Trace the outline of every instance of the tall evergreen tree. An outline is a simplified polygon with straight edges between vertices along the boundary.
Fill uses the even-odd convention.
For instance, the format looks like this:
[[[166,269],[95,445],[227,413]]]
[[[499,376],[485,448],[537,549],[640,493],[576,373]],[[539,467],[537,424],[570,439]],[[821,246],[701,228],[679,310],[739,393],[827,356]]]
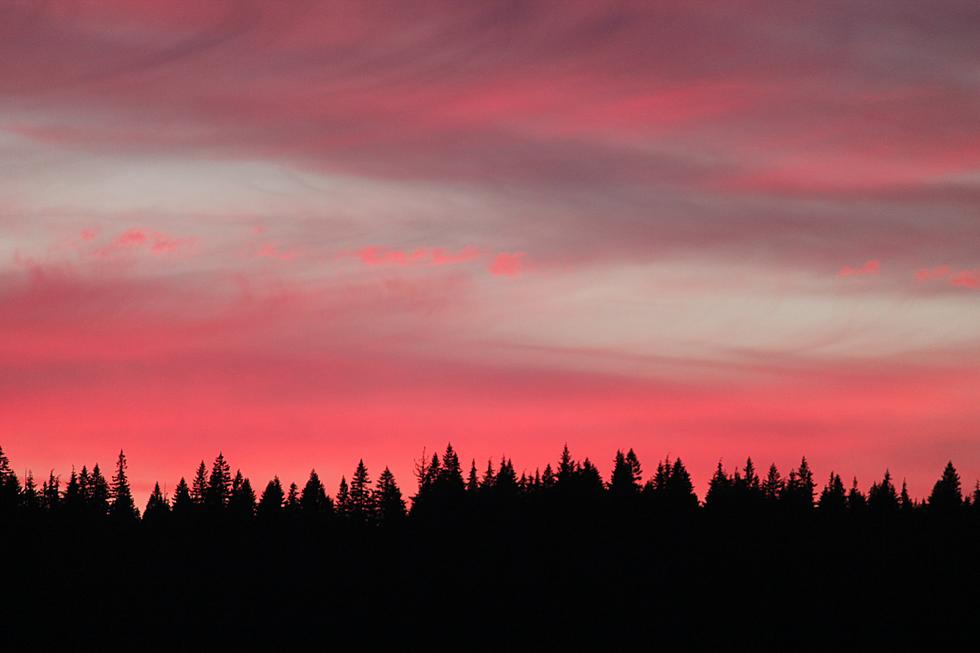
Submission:
[[[777,468],[774,462],[769,467],[766,478],[762,483],[761,488],[763,496],[767,503],[771,505],[776,503],[782,495],[784,491],[785,485]]]
[[[960,508],[963,502],[960,476],[950,460],[946,466],[940,479],[936,482],[928,499],[928,506],[930,510],[937,512],[951,512]]]
[[[732,507],[732,500],[734,480],[726,474],[721,461],[719,461],[714,474],[710,480],[708,489],[705,499],[705,509],[721,514],[730,514]]]
[[[348,514],[351,519],[359,523],[366,523],[372,521],[374,514],[373,496],[371,490],[371,483],[367,469],[362,460],[359,461],[351,480],[349,491]],[[458,459],[453,455],[456,471],[459,471]],[[460,475],[460,482],[463,480]]]
[[[841,478],[838,474],[831,472],[827,483],[821,493],[818,505],[820,511],[825,514],[841,514],[846,510],[847,504],[846,490]]]
[[[182,477],[175,488],[172,508],[172,512],[175,517],[185,518],[192,512],[194,505],[194,501],[191,496],[190,490],[185,478]]]
[[[42,489],[41,493],[42,499],[42,504],[44,508],[51,512],[57,511],[60,507],[61,503],[60,482],[60,478],[54,474],[53,469],[49,474],[49,478],[46,482],[42,483]]]
[[[477,470],[475,463],[475,459],[472,459],[469,473],[467,478],[466,487],[467,492],[474,493],[479,489],[479,482]],[[381,480],[379,476],[379,484]]]
[[[880,483],[873,483],[869,489],[867,497],[867,506],[870,511],[878,515],[888,515],[896,513],[899,506],[898,495],[895,487],[892,481],[890,471],[886,470],[883,478]]]
[[[19,481],[15,473],[12,469],[8,458],[0,447],[0,514],[11,513],[15,510],[20,502],[20,494],[21,490]]]
[[[90,486],[90,492],[89,503],[91,512],[95,515],[101,517],[107,515],[109,511],[110,487],[108,482],[102,473],[99,464],[95,464],[92,471]]]
[[[229,514],[240,520],[247,520],[254,516],[256,509],[256,496],[249,479],[245,477],[241,474],[240,470],[236,470],[235,476],[232,482],[231,490],[228,502],[228,506]]]
[[[382,525],[393,525],[401,522],[406,517],[406,507],[400,490],[391,471],[386,467],[378,478],[374,492],[374,503],[377,508],[378,520]],[[472,466],[475,475],[475,461]]]
[[[345,477],[342,476],[336,497],[336,509],[338,514],[343,517],[349,516],[351,506],[350,505],[350,492],[348,484]]]
[[[190,491],[190,496],[194,504],[198,506],[203,506],[208,492],[208,483],[207,468],[203,459],[199,465],[192,480]]]
[[[310,517],[322,517],[332,512],[333,506],[327,494],[324,486],[314,468],[310,473],[309,477],[303,488],[300,498],[300,506],[303,513]]]
[[[160,524],[165,523],[170,514],[170,506],[168,501],[161,490],[159,482],[157,482],[148,500],[143,516],[143,522],[150,524]]]
[[[279,478],[276,476],[269,481],[260,498],[257,509],[258,516],[265,519],[276,518],[282,511],[285,495]]]
[[[866,507],[866,497],[861,491],[858,486],[858,480],[854,476],[852,484],[847,496],[847,506],[849,511],[853,514],[859,514],[863,512]]]
[[[29,514],[36,513],[41,507],[41,497],[38,491],[34,477],[32,472],[28,471],[25,477],[24,486],[20,498],[20,507]]]
[[[286,495],[283,508],[285,514],[292,516],[298,515],[300,513],[301,509],[299,497],[299,488],[295,482],[291,482]]]
[[[138,520],[139,514],[134,501],[127,477],[127,464],[124,452],[120,450],[116,467],[116,471],[112,478],[112,484],[110,488],[110,494],[112,501],[109,511],[110,516],[119,521],[133,521]]]
[[[231,494],[232,480],[229,463],[225,460],[223,453],[219,452],[213,463],[210,475],[208,479],[205,491],[205,504],[214,509],[224,508],[227,504]]]
[[[612,496],[619,498],[629,497],[638,493],[641,488],[640,483],[639,462],[631,448],[625,456],[621,450],[617,450],[613,463],[613,467],[608,488]]]

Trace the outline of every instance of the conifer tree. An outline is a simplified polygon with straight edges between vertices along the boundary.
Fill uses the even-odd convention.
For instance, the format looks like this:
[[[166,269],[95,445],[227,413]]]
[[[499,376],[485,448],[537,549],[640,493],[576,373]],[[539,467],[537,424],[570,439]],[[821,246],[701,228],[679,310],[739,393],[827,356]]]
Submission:
[[[640,489],[637,472],[639,468],[639,463],[631,448],[628,455],[624,455],[621,450],[617,450],[615,455],[608,489],[612,496],[619,498],[629,497],[637,493]]]
[[[566,442],[563,448],[559,462],[557,477],[557,483],[559,487],[569,487],[574,481],[578,469],[578,465],[572,458]]]
[[[258,516],[265,519],[275,518],[281,513],[285,496],[280,479],[276,476],[269,481],[260,498],[257,509]]]
[[[869,489],[867,497],[867,506],[870,511],[879,515],[889,515],[897,512],[899,505],[897,491],[892,482],[890,472],[886,469],[883,479],[880,483],[873,483]]]
[[[73,466],[68,484],[66,485],[63,502],[66,513],[74,517],[81,515],[84,511],[86,506],[81,494],[80,486],[78,475]]]
[[[190,514],[195,505],[190,493],[190,489],[185,479],[182,476],[175,488],[172,509],[172,513],[177,517],[183,518]]]
[[[23,510],[28,513],[33,513],[41,508],[41,497],[38,491],[32,471],[28,471],[25,477],[24,485],[20,500],[20,505]]]
[[[554,487],[557,481],[556,477],[549,462],[543,470],[541,478],[541,485],[543,489],[550,489]]]
[[[110,488],[110,494],[112,501],[109,511],[110,516],[119,521],[134,521],[138,519],[139,514],[134,502],[127,476],[127,464],[124,452],[120,450],[116,467],[116,471],[112,478],[112,484]]]
[[[227,504],[231,493],[232,479],[229,465],[220,451],[213,463],[212,468],[205,491],[205,504],[214,509],[224,508]]]
[[[447,447],[443,457],[441,471],[438,478],[443,492],[457,495],[461,494],[465,486],[460,463],[457,455],[450,442]],[[353,491],[353,478],[352,480],[352,493]]]
[[[846,490],[839,475],[831,472],[827,483],[821,493],[819,500],[818,507],[821,512],[827,514],[841,514],[846,510],[847,504]]]
[[[847,496],[847,506],[850,513],[855,514],[863,512],[866,506],[866,498],[859,488],[857,478],[854,476],[852,484]]]
[[[299,499],[299,489],[296,483],[292,482],[289,487],[286,496],[283,508],[285,513],[292,516],[298,515],[301,509]]]
[[[90,494],[89,503],[92,514],[101,517],[107,515],[109,511],[110,489],[109,483],[102,474],[100,467],[97,463],[93,468],[90,483]]]
[[[193,503],[197,506],[203,506],[208,492],[208,486],[207,467],[202,459],[197,469],[193,478],[190,490],[190,496]]]
[[[761,488],[763,497],[769,505],[774,505],[784,493],[785,485],[777,468],[774,462],[769,467],[766,479],[762,483]]]
[[[942,476],[935,484],[928,500],[928,508],[935,512],[950,513],[960,508],[963,500],[962,495],[960,476],[950,460],[944,469]]]
[[[401,522],[406,517],[406,507],[400,490],[391,471],[386,467],[379,477],[374,492],[374,504],[376,505],[379,522],[383,525],[393,525]],[[475,461],[472,467],[475,475]]]
[[[342,476],[338,489],[338,492],[336,498],[336,510],[339,515],[343,517],[349,516],[350,510],[350,493],[348,484],[345,477]]]
[[[238,519],[249,519],[254,516],[256,509],[256,496],[249,479],[245,477],[241,474],[240,470],[236,470],[235,476],[232,482],[231,491],[228,502],[229,513]]]
[[[0,514],[13,512],[20,501],[20,483],[15,473],[10,466],[9,459],[0,447]]]
[[[705,499],[705,509],[719,513],[727,513],[731,510],[732,504],[732,491],[734,484],[734,480],[725,473],[721,460],[719,461],[714,474],[710,480],[708,489]]]
[[[364,461],[360,459],[351,480],[349,489],[348,516],[354,521],[360,523],[368,523],[373,519],[374,513],[373,499],[371,489],[371,482]],[[458,461],[453,453],[456,472],[460,471]],[[447,482],[443,476],[442,483]],[[460,482],[463,480],[460,475]],[[451,446],[448,451],[451,452]]]
[[[325,488],[314,468],[310,473],[309,477],[303,488],[300,498],[300,506],[303,513],[310,517],[321,517],[330,513],[333,507],[326,493]]]
[[[50,471],[48,480],[42,484],[42,506],[49,511],[53,512],[59,509],[61,504],[60,482],[60,478],[55,475],[53,470]]]
[[[472,459],[469,473],[467,478],[466,487],[467,492],[474,493],[479,489],[479,482],[477,470],[475,463],[475,459]],[[379,476],[379,484],[381,480]]]
[[[150,524],[163,524],[169,516],[171,508],[167,499],[161,490],[159,482],[156,482],[153,490],[148,500],[143,516],[143,522]]]
[[[915,503],[910,496],[907,489],[907,483],[905,479],[903,479],[901,490],[899,496],[899,510],[905,515],[915,508]]]
[[[484,472],[482,480],[480,484],[480,488],[486,490],[492,489],[494,487],[496,480],[496,473],[493,466],[492,459],[488,457],[487,466]]]

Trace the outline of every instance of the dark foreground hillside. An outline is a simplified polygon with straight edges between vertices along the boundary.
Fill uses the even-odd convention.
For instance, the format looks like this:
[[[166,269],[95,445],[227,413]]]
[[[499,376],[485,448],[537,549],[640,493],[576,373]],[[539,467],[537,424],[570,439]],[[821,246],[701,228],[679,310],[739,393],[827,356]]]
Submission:
[[[2,636],[5,650],[201,650],[206,647],[283,650],[376,649],[411,650],[659,650],[676,644],[730,649],[847,650],[854,647],[972,645],[980,633],[977,590],[980,579],[980,523],[975,506],[939,482],[928,502],[904,501],[887,478],[865,494],[838,493],[833,476],[822,493],[811,492],[797,469],[774,495],[753,472],[715,475],[706,502],[696,502],[682,466],[662,464],[646,487],[619,465],[608,483],[597,484],[569,459],[546,485],[513,478],[505,465],[469,489],[450,455],[449,469],[420,469],[422,487],[409,513],[375,490],[366,504],[351,504],[351,495],[330,498],[314,484],[258,506],[213,500],[215,490],[186,505],[151,506],[140,519],[111,509],[95,511],[60,489],[57,505],[6,505],[0,533],[3,585]]]

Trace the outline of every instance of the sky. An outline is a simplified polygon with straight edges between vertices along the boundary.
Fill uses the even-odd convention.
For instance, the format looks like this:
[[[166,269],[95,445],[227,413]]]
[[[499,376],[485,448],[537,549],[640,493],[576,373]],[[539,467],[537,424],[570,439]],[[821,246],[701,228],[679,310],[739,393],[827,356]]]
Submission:
[[[666,454],[686,461],[701,493],[719,458],[731,470],[751,454],[759,467],[775,461],[785,473],[806,454],[821,483],[832,469],[867,486],[887,469],[922,497],[951,458],[970,488],[980,471],[980,7],[974,0],[813,2],[165,2],[10,2],[0,3],[0,444],[20,473],[68,475],[73,464],[110,466],[123,447],[138,497],[159,480],[167,489],[220,451],[260,487],[274,474],[301,483],[314,467],[332,491],[362,456],[374,476],[388,465],[410,495],[412,460],[452,442],[465,461],[512,456],[518,471],[554,464],[564,443],[608,472],[615,449],[633,447],[648,471]]]

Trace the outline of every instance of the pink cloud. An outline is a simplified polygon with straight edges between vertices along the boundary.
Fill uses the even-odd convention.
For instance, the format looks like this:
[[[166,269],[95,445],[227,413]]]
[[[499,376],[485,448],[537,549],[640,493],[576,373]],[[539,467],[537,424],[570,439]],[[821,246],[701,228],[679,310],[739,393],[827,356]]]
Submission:
[[[916,271],[916,278],[920,281],[927,281],[947,278],[952,272],[951,268],[947,265],[941,265],[930,268],[922,268]]]
[[[838,276],[843,278],[857,276],[866,276],[877,275],[880,270],[880,261],[875,259],[867,261],[864,265],[856,268],[846,265],[839,270]]]
[[[382,247],[370,246],[357,251],[357,255],[364,264],[371,265],[403,265],[418,264],[447,265],[468,262],[480,257],[481,253],[476,247],[467,246],[457,251],[447,250],[440,248],[422,248],[410,250],[387,249]]]
[[[489,268],[491,274],[498,276],[518,276],[523,272],[525,264],[524,262],[525,252],[511,252],[513,253],[500,252],[494,259]]]
[[[102,258],[110,257],[128,250],[144,250],[156,255],[166,255],[190,248],[198,242],[193,238],[178,238],[159,232],[153,232],[138,228],[129,228],[106,245],[96,250],[95,255]],[[83,240],[93,240],[96,234],[88,229],[83,235]]]
[[[290,261],[300,257],[299,251],[294,248],[282,248],[273,244],[265,244],[260,247],[256,253],[256,257],[261,258],[267,258],[282,261]]]
[[[976,269],[972,270],[962,270],[950,279],[950,283],[956,287],[972,289],[980,288],[980,269]]]
[[[949,265],[940,265],[932,268],[922,268],[916,271],[916,277],[920,282],[939,281],[945,281],[950,285],[955,287],[969,289],[980,288],[980,268],[970,269],[953,270]]]

